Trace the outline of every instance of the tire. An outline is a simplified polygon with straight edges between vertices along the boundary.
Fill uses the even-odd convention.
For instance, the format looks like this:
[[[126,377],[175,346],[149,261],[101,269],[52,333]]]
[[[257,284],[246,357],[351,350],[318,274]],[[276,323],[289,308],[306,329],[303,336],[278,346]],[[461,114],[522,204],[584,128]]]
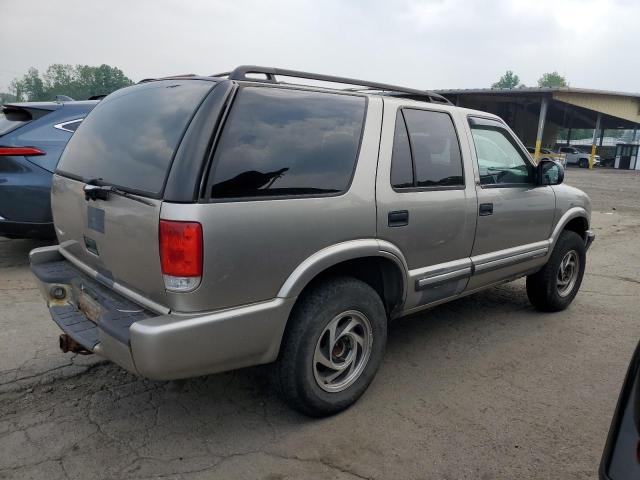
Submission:
[[[588,168],[589,164],[587,159],[581,158],[583,159],[580,159],[578,164],[580,168]]]
[[[318,417],[332,415],[349,407],[363,394],[373,379],[383,358],[387,337],[387,315],[381,299],[375,290],[365,283],[350,277],[339,277],[319,284],[303,294],[294,307],[283,340],[276,368],[276,374],[282,396],[291,407],[309,416]],[[329,357],[329,365],[345,366],[349,357],[355,361],[333,380],[326,380],[338,371],[325,366]],[[331,325],[336,325],[337,339],[329,350]],[[355,321],[356,325],[349,333],[344,334]],[[356,343],[358,335],[363,343]]]
[[[565,231],[561,234],[547,263],[540,271],[527,277],[526,282],[527,295],[533,306],[542,311],[553,312],[564,310],[570,305],[578,292],[583,278],[586,262],[586,255],[584,241],[578,234],[572,231]],[[560,270],[562,261],[568,262],[563,275]],[[569,270],[572,262],[574,266]]]

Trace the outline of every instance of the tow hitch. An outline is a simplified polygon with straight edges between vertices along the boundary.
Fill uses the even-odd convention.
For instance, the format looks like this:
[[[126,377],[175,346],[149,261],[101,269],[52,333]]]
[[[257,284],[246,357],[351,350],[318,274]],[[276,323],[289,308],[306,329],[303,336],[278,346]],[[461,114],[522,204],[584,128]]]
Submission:
[[[67,334],[61,334],[59,337],[59,345],[61,350],[65,353],[70,352],[79,354],[84,355],[89,355],[93,353],[77,342]]]

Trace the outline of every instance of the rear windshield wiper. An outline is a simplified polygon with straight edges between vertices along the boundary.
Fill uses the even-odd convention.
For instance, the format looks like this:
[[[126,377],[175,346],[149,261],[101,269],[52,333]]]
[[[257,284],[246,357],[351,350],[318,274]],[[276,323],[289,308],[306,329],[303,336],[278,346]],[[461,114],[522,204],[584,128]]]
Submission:
[[[100,179],[92,179],[87,182],[83,189],[86,200],[108,200],[110,194],[115,194],[149,206],[154,206],[154,204],[142,198],[119,189],[115,186],[106,184]]]

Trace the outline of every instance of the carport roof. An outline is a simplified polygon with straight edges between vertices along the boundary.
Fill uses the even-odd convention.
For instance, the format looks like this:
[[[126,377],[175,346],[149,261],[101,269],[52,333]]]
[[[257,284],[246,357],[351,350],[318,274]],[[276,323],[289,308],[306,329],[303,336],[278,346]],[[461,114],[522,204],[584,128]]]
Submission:
[[[472,89],[450,89],[434,90],[438,93],[445,95],[474,94],[489,95],[513,95],[518,96],[548,94],[552,94],[555,92],[563,92],[570,93],[627,97],[640,98],[640,93],[633,93],[604,90],[582,88],[570,87],[523,87],[521,88],[478,88]]]
[[[455,102],[461,99],[501,103],[507,102],[528,105],[539,102],[543,98],[550,98],[552,110],[554,104],[558,107],[571,105],[575,113],[582,118],[577,118],[574,127],[579,128],[592,128],[595,121],[596,112],[602,113],[602,128],[635,128],[640,122],[640,93],[631,93],[592,89],[568,87],[523,87],[525,88],[502,89],[494,88],[460,89],[437,90],[437,92]]]

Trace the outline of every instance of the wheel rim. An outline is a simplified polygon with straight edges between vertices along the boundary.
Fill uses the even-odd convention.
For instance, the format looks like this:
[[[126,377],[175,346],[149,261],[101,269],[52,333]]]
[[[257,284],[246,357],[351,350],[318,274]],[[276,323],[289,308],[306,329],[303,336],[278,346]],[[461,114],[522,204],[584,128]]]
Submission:
[[[579,270],[580,262],[578,254],[575,250],[567,252],[560,263],[557,274],[557,290],[560,297],[565,297],[571,293],[577,281]]]
[[[334,317],[325,328],[317,341],[313,361],[313,370],[315,379],[319,387],[328,392],[337,392],[345,390],[357,380],[365,369],[370,356],[373,337],[370,321],[363,313],[353,310],[349,310]]]

